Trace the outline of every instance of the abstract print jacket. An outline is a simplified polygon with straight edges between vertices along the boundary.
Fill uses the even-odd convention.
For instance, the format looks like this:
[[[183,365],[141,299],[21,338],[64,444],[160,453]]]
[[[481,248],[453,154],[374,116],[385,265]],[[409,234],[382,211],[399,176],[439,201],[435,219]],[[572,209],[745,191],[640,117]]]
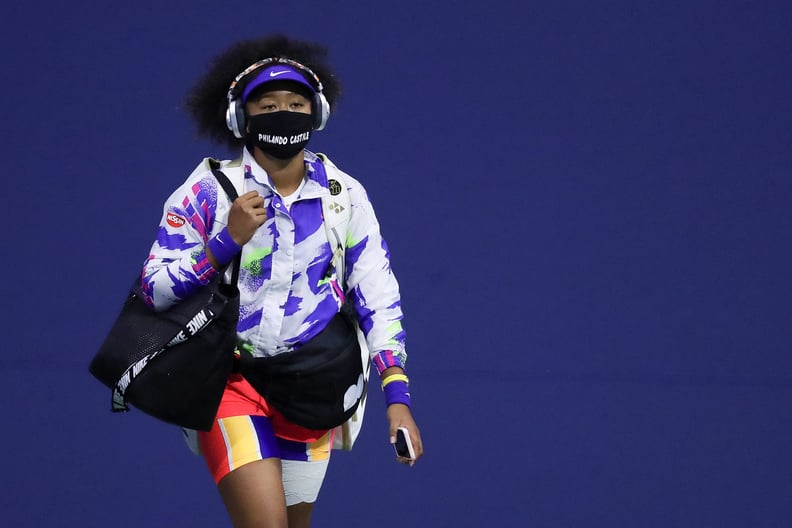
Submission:
[[[335,315],[343,304],[345,293],[338,287],[339,281],[330,265],[332,254],[323,223],[321,195],[329,193],[327,174],[320,158],[305,150],[306,180],[290,208],[284,202],[267,174],[245,148],[240,160],[221,162],[221,170],[241,163],[244,170],[244,189],[238,189],[239,195],[254,190],[264,197],[267,219],[243,248],[238,284],[240,293],[239,339],[254,356],[260,357],[288,353],[318,334]],[[207,259],[205,248],[207,241],[225,228],[231,204],[207,164],[203,162],[166,201],[155,241],[142,271],[142,284],[147,303],[160,311],[183,299],[218,274]],[[406,359],[399,286],[390,266],[390,256],[371,203],[363,186],[352,177],[345,175],[351,201],[345,258],[346,292],[351,297],[375,367],[379,373],[390,365],[404,367]]]

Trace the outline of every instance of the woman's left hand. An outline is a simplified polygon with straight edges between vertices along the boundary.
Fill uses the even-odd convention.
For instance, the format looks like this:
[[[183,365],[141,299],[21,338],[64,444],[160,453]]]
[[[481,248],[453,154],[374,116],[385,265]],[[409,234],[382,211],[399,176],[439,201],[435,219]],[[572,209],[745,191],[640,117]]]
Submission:
[[[420,432],[413,418],[409,407],[403,404],[395,403],[387,407],[387,414],[390,430],[390,443],[395,445],[396,439],[396,432],[399,427],[407,428],[415,455],[414,459],[397,456],[397,460],[401,463],[407,464],[411,467],[423,454],[423,447]]]

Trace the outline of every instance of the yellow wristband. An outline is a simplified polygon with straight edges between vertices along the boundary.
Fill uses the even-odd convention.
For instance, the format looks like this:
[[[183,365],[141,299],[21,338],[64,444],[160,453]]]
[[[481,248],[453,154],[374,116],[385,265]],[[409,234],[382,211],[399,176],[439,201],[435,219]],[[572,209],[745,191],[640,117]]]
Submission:
[[[398,381],[402,381],[406,383],[409,383],[408,377],[403,374],[394,374],[388,376],[382,380],[381,385],[384,390],[385,386],[392,382]]]

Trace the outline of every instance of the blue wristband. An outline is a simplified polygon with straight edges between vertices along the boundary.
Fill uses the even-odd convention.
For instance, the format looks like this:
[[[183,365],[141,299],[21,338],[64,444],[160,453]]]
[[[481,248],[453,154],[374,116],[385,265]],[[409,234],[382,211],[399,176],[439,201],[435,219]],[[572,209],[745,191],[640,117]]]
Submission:
[[[389,406],[396,403],[402,404],[410,406],[410,395],[407,382],[402,381],[392,381],[386,385],[383,389],[386,405]]]
[[[242,247],[235,242],[230,235],[225,226],[216,236],[209,240],[207,246],[219,266],[224,266],[232,261],[237,254],[241,251]]]

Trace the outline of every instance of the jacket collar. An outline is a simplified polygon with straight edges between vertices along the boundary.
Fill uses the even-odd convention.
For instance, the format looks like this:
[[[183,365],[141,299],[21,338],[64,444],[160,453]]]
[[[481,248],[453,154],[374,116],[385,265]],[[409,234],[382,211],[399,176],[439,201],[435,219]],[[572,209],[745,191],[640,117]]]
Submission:
[[[307,180],[300,194],[300,198],[316,198],[328,193],[328,185],[327,176],[322,161],[317,155],[310,151],[304,149],[304,161],[306,168],[306,176]],[[242,157],[242,164],[244,168],[245,179],[251,179],[267,190],[272,194],[277,194],[274,184],[268,174],[256,161],[252,154],[244,147]]]

